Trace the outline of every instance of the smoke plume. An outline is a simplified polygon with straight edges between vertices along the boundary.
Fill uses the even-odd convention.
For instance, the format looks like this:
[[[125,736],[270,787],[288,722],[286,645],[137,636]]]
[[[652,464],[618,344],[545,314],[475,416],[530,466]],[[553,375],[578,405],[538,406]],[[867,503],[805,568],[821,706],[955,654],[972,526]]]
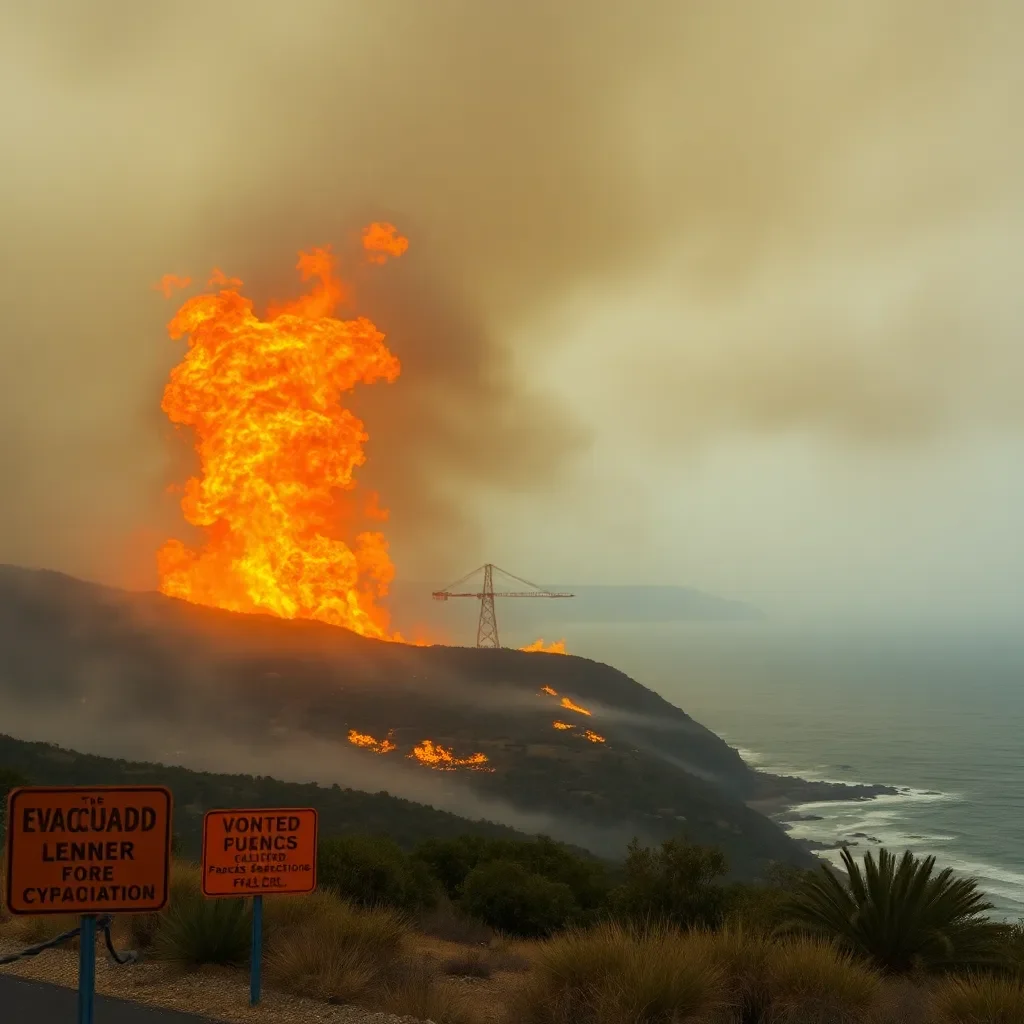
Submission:
[[[400,569],[446,577],[462,569],[476,529],[466,492],[544,488],[587,446],[588,429],[523,369],[553,341],[534,326],[561,308],[590,306],[582,321],[638,282],[658,282],[680,315],[672,327],[627,321],[607,346],[580,344],[578,368],[601,377],[600,396],[638,435],[676,440],[723,430],[825,429],[855,439],[920,436],[961,417],[1016,417],[1012,372],[1019,368],[1021,133],[1011,131],[1022,94],[1021,5],[1005,1],[936,5],[919,0],[821,3],[808,0],[617,3],[606,0],[501,3],[311,0],[146,5],[126,0],[40,1],[0,12],[0,112],[4,118],[2,327],[0,560],[52,565],[121,583],[148,582],[155,543],[180,528],[177,510],[162,488],[189,469],[189,451],[158,412],[162,381],[180,353],[163,328],[173,309],[153,286],[167,272],[202,280],[214,265],[242,278],[258,301],[292,294],[297,249],[329,242],[344,254],[366,220],[392,219],[412,243],[398,264],[351,270],[356,308],[376,319],[405,366],[400,380],[354,397],[371,435],[363,479],[384,495]]]

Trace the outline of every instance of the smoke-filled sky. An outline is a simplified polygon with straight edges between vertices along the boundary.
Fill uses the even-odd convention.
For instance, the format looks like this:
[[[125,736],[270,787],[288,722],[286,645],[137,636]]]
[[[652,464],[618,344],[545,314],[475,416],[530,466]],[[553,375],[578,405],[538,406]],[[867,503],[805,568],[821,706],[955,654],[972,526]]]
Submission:
[[[108,582],[153,586],[152,551],[181,521],[166,484],[187,474],[190,459],[158,408],[164,379],[182,352],[164,327],[174,308],[152,286],[167,271],[203,279],[215,264],[240,277],[258,300],[294,293],[296,251],[328,242],[344,255],[367,220],[392,219],[412,241],[406,257],[384,268],[351,270],[357,310],[375,318],[404,364],[398,383],[369,387],[354,400],[371,436],[363,479],[381,489],[400,576],[451,579],[488,559],[537,581],[682,583],[757,601],[772,611],[980,616],[1004,610],[1024,592],[1022,437],[1024,174],[1024,6],[1012,0],[775,0],[521,1],[514,3],[311,0],[154,4],[33,0],[0,10],[1,190],[0,561],[49,566]]]

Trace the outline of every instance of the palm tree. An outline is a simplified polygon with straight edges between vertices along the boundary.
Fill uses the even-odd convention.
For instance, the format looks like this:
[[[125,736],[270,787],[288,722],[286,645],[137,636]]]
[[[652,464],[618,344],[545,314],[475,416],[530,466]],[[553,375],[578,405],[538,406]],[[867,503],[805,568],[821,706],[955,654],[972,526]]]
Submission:
[[[865,855],[863,871],[845,847],[841,853],[849,881],[843,881],[825,864],[823,874],[807,880],[788,901],[786,930],[811,931],[828,935],[853,952],[871,959],[882,971],[904,973],[916,969],[939,970],[955,966],[994,966],[1000,962],[1000,950],[1005,944],[1005,929],[982,916],[992,907],[971,878],[956,878],[948,867],[934,875],[935,857],[918,859],[908,850],[899,858],[882,848],[876,861],[870,852]]]

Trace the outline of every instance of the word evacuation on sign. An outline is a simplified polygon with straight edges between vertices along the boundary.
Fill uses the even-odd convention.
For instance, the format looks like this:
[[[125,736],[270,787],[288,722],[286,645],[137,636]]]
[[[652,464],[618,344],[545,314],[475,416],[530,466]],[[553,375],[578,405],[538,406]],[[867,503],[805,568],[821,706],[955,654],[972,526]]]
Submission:
[[[8,799],[7,870],[6,903],[13,914],[75,913],[80,914],[150,912],[162,909],[167,904],[171,833],[172,795],[166,787],[28,787],[12,790]]]
[[[311,892],[316,885],[317,812],[311,808],[286,808],[280,809],[226,810],[208,811],[204,818],[203,849],[203,893],[208,896],[302,893]]]

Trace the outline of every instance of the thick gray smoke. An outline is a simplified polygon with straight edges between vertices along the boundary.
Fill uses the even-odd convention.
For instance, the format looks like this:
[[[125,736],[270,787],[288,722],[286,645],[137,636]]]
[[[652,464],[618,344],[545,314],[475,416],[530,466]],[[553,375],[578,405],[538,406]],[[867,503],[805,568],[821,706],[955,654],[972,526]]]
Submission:
[[[412,239],[409,254],[374,276],[355,274],[357,305],[377,320],[406,367],[401,380],[355,397],[372,435],[365,477],[394,509],[389,531],[406,572],[446,577],[464,562],[449,555],[475,536],[466,492],[544,488],[587,444],[587,433],[529,377],[531,325],[575,296],[598,308],[641,279],[659,280],[687,311],[687,330],[628,324],[609,350],[580,349],[587,371],[603,373],[609,413],[637,430],[637,444],[732,430],[826,429],[855,439],[918,436],[961,416],[1015,417],[1019,269],[1021,134],[1011,130],[1021,100],[1023,7],[1012,0],[938,5],[919,0],[616,3],[611,0],[499,3],[394,0],[139,4],[132,0],[40,1],[0,12],[0,110],[5,126],[0,292],[4,370],[0,384],[0,561],[45,564],[123,583],[152,583],[151,551],[180,521],[162,487],[189,464],[158,409],[162,382],[180,351],[163,333],[171,308],[151,288],[165,271],[203,278],[214,264],[244,278],[258,298],[292,293],[296,250],[327,242],[344,251],[367,219],[392,219]],[[525,347],[513,364],[506,344],[513,333]]]

